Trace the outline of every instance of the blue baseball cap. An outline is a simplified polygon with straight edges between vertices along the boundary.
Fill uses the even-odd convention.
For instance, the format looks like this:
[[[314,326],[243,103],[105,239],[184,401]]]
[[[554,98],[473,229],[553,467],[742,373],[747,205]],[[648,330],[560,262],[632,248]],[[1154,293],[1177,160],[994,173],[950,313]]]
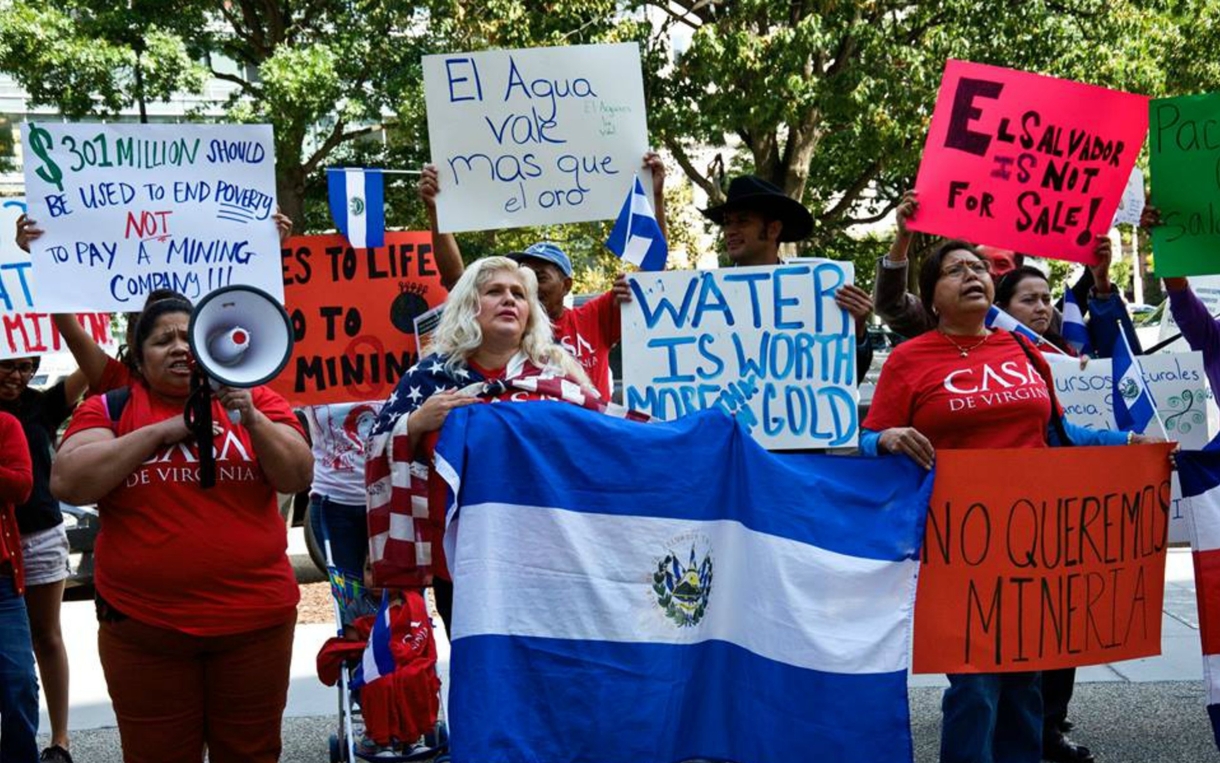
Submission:
[[[518,262],[528,258],[541,260],[556,265],[566,278],[571,278],[573,269],[571,262],[565,252],[553,243],[541,242],[532,245],[522,252],[515,252],[505,255]]]

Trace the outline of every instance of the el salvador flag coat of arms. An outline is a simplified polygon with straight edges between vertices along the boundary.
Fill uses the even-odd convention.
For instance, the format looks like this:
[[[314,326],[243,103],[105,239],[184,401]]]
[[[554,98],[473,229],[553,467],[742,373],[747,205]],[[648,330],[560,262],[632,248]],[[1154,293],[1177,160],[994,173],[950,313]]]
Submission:
[[[676,763],[694,758],[743,763],[910,761],[913,757],[907,697],[907,672],[919,549],[932,478],[909,460],[767,453],[729,417],[714,409],[670,423],[640,424],[554,402],[468,406],[451,411],[436,450],[436,468],[452,488],[445,544],[455,589],[449,710],[453,763]]]

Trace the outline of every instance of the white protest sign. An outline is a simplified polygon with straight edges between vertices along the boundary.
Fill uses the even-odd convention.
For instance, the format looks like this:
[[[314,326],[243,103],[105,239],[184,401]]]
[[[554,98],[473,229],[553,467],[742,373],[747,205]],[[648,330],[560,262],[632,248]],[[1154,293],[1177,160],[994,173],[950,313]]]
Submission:
[[[1189,280],[1191,290],[1200,300],[1204,305],[1209,315],[1216,316],[1220,313],[1220,276],[1214,275],[1207,276],[1192,276]],[[1181,330],[1173,316],[1169,306],[1167,297],[1160,325],[1158,342],[1164,341],[1175,335],[1179,334]],[[1184,352],[1190,349],[1187,342],[1183,337],[1163,348],[1168,352]]]
[[[1145,205],[1144,175],[1138,167],[1134,167],[1117,208],[1111,227],[1122,224],[1138,225]]]
[[[272,216],[275,210],[275,164],[272,131],[268,125],[179,125],[26,123],[22,125],[29,215],[47,232],[31,246],[41,308],[54,312],[85,310],[133,311],[141,309],[148,293],[159,288],[174,289],[194,301],[217,288],[234,284],[254,285],[283,301],[283,282],[278,235]]]
[[[613,219],[618,214],[649,146],[638,45],[626,43],[423,56],[424,84],[432,162],[437,166],[440,189],[437,199],[438,226],[441,233]]]
[[[632,301],[622,304],[624,397],[626,406],[666,421],[715,406],[736,417],[764,447],[775,450],[852,447],[858,439],[855,326],[852,317],[833,302],[836,289],[854,281],[853,264],[826,260],[804,260],[777,266],[630,274]]]
[[[1186,352],[1139,356],[1140,363],[1156,403],[1158,412],[1170,439],[1179,442],[1184,449],[1198,450],[1208,443],[1220,417],[1205,374],[1201,352]],[[1116,429],[1112,401],[1112,363],[1109,359],[1091,360],[1083,371],[1076,363],[1057,363],[1053,368],[1056,393],[1068,420],[1075,424],[1098,429]],[[1170,540],[1176,542],[1189,540],[1188,528],[1179,508],[1181,495],[1175,473],[1170,514]]]
[[[66,346],[52,320],[51,314],[43,309],[38,298],[38,291],[31,272],[32,265],[30,255],[18,247],[15,240],[16,222],[27,207],[23,198],[7,198],[0,200],[0,359],[30,356],[40,356],[64,350]],[[113,338],[110,331],[110,315],[105,313],[81,313],[76,316],[97,344],[107,347],[113,346]]]

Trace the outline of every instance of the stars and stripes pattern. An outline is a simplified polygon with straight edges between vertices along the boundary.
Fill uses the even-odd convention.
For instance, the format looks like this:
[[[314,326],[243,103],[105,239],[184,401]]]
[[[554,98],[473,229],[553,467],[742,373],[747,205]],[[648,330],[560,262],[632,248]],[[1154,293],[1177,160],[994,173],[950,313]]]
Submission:
[[[425,453],[416,453],[411,447],[408,431],[409,416],[435,393],[453,390],[489,401],[555,399],[621,418],[646,421],[649,417],[603,401],[595,390],[566,377],[556,368],[538,368],[521,352],[507,365],[505,378],[489,381],[471,367],[446,368],[445,357],[430,355],[408,370],[384,405],[370,435],[366,450],[366,479],[371,560],[374,576],[380,585],[407,587],[430,585],[436,569],[443,569],[444,498],[445,488],[442,481],[433,479]]]

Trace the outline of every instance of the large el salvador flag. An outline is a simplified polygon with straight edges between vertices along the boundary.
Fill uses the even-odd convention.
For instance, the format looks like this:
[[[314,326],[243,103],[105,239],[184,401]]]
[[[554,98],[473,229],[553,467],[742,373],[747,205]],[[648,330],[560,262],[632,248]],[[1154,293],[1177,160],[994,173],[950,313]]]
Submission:
[[[906,685],[917,563],[932,478],[907,459],[770,454],[721,411],[711,410],[670,423],[644,424],[603,416],[561,403],[533,402],[474,406],[451,410],[436,450],[437,469],[453,490],[445,545],[455,590],[449,712],[453,763],[608,763],[616,761],[671,763],[696,758],[752,763],[909,761],[913,758]]]

